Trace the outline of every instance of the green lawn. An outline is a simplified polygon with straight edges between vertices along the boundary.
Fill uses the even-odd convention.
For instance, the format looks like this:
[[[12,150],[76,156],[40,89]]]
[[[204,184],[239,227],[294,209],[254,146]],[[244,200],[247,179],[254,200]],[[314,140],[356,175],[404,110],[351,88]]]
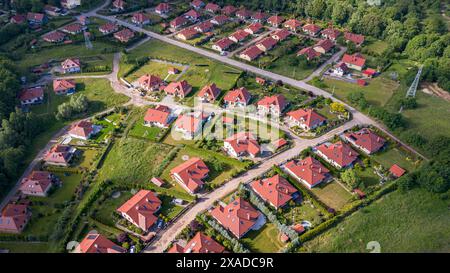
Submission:
[[[276,253],[280,251],[284,246],[284,245],[280,240],[279,230],[277,228],[274,223],[267,222],[261,229],[257,230],[252,230],[247,233],[241,241],[251,252],[264,253]]]
[[[391,148],[384,151],[378,152],[371,157],[374,160],[380,164],[386,169],[390,168],[394,163],[405,169],[409,171],[413,171],[417,166],[419,162],[415,162],[413,158],[412,158],[404,151],[400,149],[395,147],[396,148]]]
[[[154,126],[149,127],[144,125],[144,117],[145,113],[144,109],[141,109],[143,110],[138,112],[139,117],[129,132],[129,136],[134,136],[140,138],[144,138],[153,141],[157,141],[167,129],[164,129]]]
[[[300,223],[305,220],[310,222],[314,226],[319,224],[322,222],[322,218],[320,215],[321,212],[316,208],[308,201],[303,201],[301,205],[296,205],[292,207],[290,207],[283,212],[283,217],[287,220],[289,224],[295,224]]]
[[[103,223],[110,226],[114,226],[116,224],[113,220],[113,214],[116,210],[117,209],[129,199],[133,196],[132,195],[129,191],[121,191],[120,197],[116,198],[112,198],[111,196],[107,198],[101,203],[96,203],[95,207],[97,211],[94,218]]]
[[[161,215],[166,216],[169,221],[178,215],[183,209],[183,207],[182,206],[178,206],[172,203],[173,198],[169,196],[161,195],[158,196],[162,202],[161,209],[159,212]]]
[[[298,52],[293,52],[295,53],[287,54],[283,55],[274,62],[273,62],[268,70],[275,73],[299,80],[305,79],[307,77],[316,69],[316,67],[302,68],[298,67],[294,67],[288,63],[293,58],[297,58],[296,53]]]
[[[450,252],[450,228],[450,218],[448,212],[449,200],[443,200],[432,194],[422,189],[415,189],[403,194],[398,191],[388,194],[373,204],[360,210],[332,229],[304,244],[303,251],[312,252],[368,252],[365,245],[372,240],[380,243],[382,252]]]
[[[179,71],[183,71],[184,67],[179,65],[175,65],[153,61],[149,61],[148,63],[141,67],[136,71],[124,78],[129,82],[133,82],[137,80],[141,76],[146,74],[155,75],[161,78],[161,79],[165,79],[168,74],[168,69],[172,67],[173,67],[179,70]],[[178,76],[176,75],[170,75],[168,79],[169,80],[173,80]]]
[[[383,53],[388,47],[390,45],[386,42],[381,40],[376,40],[371,42],[370,42],[366,45],[364,47],[370,55],[379,55]]]
[[[48,253],[49,251],[49,247],[48,243],[44,242],[32,242],[34,243],[26,242],[0,242],[0,249],[8,249],[10,253]]]
[[[336,209],[334,210],[338,210],[341,208],[351,200],[352,196],[348,191],[335,181],[329,183],[323,183],[316,186],[311,191],[323,202],[330,207]]]

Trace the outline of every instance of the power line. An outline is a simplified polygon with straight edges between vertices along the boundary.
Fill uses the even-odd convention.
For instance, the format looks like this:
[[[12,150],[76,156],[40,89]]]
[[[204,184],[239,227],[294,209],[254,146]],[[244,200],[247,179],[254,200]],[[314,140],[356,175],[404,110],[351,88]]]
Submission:
[[[406,94],[406,97],[415,97],[418,86],[420,80],[421,72],[422,74],[423,65],[421,65],[413,82],[409,88]]]

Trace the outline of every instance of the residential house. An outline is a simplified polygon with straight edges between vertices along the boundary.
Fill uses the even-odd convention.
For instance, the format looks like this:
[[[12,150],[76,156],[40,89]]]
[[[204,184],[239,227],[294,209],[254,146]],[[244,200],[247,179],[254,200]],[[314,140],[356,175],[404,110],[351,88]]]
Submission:
[[[201,18],[201,14],[197,11],[193,9],[190,10],[184,14],[184,17],[189,20],[193,22],[197,22]]]
[[[223,52],[230,48],[233,44],[234,42],[228,38],[226,37],[225,37],[214,43],[214,44],[212,47],[212,49],[217,50],[215,51]]]
[[[278,174],[271,177],[257,180],[251,182],[250,186],[254,192],[266,202],[267,202],[276,209],[278,209],[285,206],[289,201],[294,200],[299,196],[298,190],[293,186],[284,178]]]
[[[207,4],[206,3],[205,10],[211,13],[217,13],[221,10],[220,6],[214,3],[211,3],[211,2]]]
[[[183,16],[178,16],[169,23],[170,27],[177,29],[187,24],[188,22],[188,20]]]
[[[203,102],[206,102],[213,103],[219,96],[221,92],[221,90],[217,87],[215,83],[204,86],[197,95]]]
[[[256,12],[251,15],[251,17],[252,21],[262,23],[266,21],[268,17],[269,16],[265,13],[260,11],[258,12]]]
[[[204,184],[203,180],[207,178],[210,170],[201,158],[197,157],[192,157],[186,161],[171,170],[170,173],[173,179],[178,183],[187,191],[192,194],[196,193],[202,188]]]
[[[176,34],[177,38],[183,40],[189,40],[194,38],[198,36],[199,34],[199,32],[194,28],[186,28]]]
[[[398,178],[404,175],[406,172],[405,170],[396,164],[393,164],[389,170],[389,171],[394,177]]]
[[[315,148],[316,153],[325,160],[337,168],[342,169],[340,168],[345,168],[352,165],[357,159],[359,154],[355,151],[348,145],[340,141],[336,143],[324,143],[320,145]]]
[[[99,27],[99,30],[102,34],[107,35],[115,32],[118,31],[119,27],[116,23],[110,22],[107,23]]]
[[[362,72],[363,75],[369,78],[372,78],[378,74],[378,71],[377,70],[370,68],[368,68],[363,71]]]
[[[13,16],[12,16],[10,20],[11,23],[16,24],[22,24],[26,22],[27,21],[27,17],[25,15],[21,14],[17,14]]]
[[[243,30],[250,34],[254,35],[262,31],[263,29],[263,25],[261,23],[257,22],[256,23],[252,23]]]
[[[342,34],[339,30],[332,28],[326,28],[328,29],[324,29],[321,33],[321,36],[326,39],[328,39],[334,42],[336,41],[338,37]]]
[[[159,91],[162,86],[164,86],[164,83],[162,79],[155,75],[145,74],[138,79],[138,83],[141,88],[147,91]]]
[[[321,29],[318,25],[312,24],[307,24],[302,27],[302,28],[305,33],[313,37],[317,36],[320,33]]]
[[[175,131],[182,133],[182,137],[185,139],[193,139],[199,134],[200,134],[203,126],[209,119],[210,121],[211,116],[203,112],[193,112],[187,113],[179,116],[175,123],[174,127]]]
[[[43,38],[44,41],[51,43],[57,43],[61,42],[65,39],[66,35],[61,32],[57,31],[55,31],[44,35]]]
[[[170,82],[164,90],[167,95],[177,96],[181,98],[183,98],[187,96],[192,90],[192,86],[188,84],[189,83],[185,80],[178,82]]]
[[[364,43],[365,37],[362,35],[356,34],[349,32],[345,32],[344,34],[344,38],[346,41],[347,42],[353,42],[355,45],[360,46]]]
[[[282,41],[288,38],[291,34],[288,30],[284,29],[279,29],[281,30],[277,30],[270,36],[274,39],[278,41]]]
[[[31,212],[26,204],[16,204],[9,203],[5,207],[1,213],[0,218],[0,233],[9,233],[20,234],[24,229],[29,221],[31,217]]]
[[[246,201],[241,197],[239,197],[231,201],[228,205],[224,206],[221,204],[217,205],[210,213],[212,217],[220,223],[223,227],[231,232],[235,237],[239,239],[243,237],[247,232],[253,229],[257,229],[261,227],[261,222],[265,223],[265,218],[262,213],[257,210],[251,206],[251,204]]]
[[[45,154],[43,159],[45,163],[51,165],[64,166],[68,166],[73,157],[77,150],[69,145],[66,145],[56,144]]]
[[[125,9],[125,5],[126,5],[125,1],[121,0],[115,0],[115,2],[114,0],[112,4],[114,8],[114,9],[122,11]]]
[[[72,137],[73,138],[79,139],[86,140],[90,139],[91,137],[99,132],[100,127],[95,125],[91,122],[87,120],[82,120],[73,124],[70,129],[68,133],[68,135]]]
[[[81,5],[81,0],[61,0],[60,2],[62,7],[66,8],[67,9],[71,9],[76,8],[76,7]]]
[[[272,27],[279,27],[284,21],[285,20],[284,17],[276,15],[269,17],[267,21]]]
[[[288,118],[292,122],[294,126],[297,126],[301,128],[306,131],[308,131],[317,127],[320,126],[326,122],[326,118],[320,115],[312,109],[299,109],[287,113]]]
[[[70,58],[68,59],[67,59],[61,63],[61,67],[64,74],[71,73],[76,73],[81,72],[81,67],[80,60],[76,58]]]
[[[364,128],[360,130],[355,132],[348,132],[344,134],[344,138],[350,143],[367,154],[371,154],[375,153],[384,147],[386,143],[385,139],[372,132],[373,131],[367,128]]]
[[[342,57],[342,62],[345,63],[348,68],[353,69],[360,71],[364,68],[366,60],[360,53],[356,53],[352,55],[346,54]]]
[[[266,52],[274,48],[278,41],[275,39],[271,37],[267,37],[260,41],[261,42],[256,43],[256,47],[258,47],[261,51]]]
[[[44,98],[44,91],[43,87],[39,86],[35,87],[34,87],[23,89],[19,94],[19,99],[22,106],[26,106],[31,105],[40,104],[43,102]]]
[[[280,116],[282,112],[286,107],[288,103],[287,103],[286,99],[283,95],[279,94],[277,95],[269,96],[265,96],[264,98],[257,102],[257,107],[259,112],[265,114],[270,114],[274,116]]]
[[[284,27],[294,32],[296,32],[302,25],[302,24],[299,20],[295,19],[290,19],[286,21],[285,21],[283,25]]]
[[[316,51],[311,47],[306,47],[297,52],[297,57],[300,56],[305,56],[305,58],[309,61],[310,61],[320,56],[320,53]]]
[[[164,180],[160,179],[162,178],[157,177],[153,177],[150,181],[151,182],[155,185],[159,187],[161,187],[165,184]]]
[[[130,222],[137,227],[146,232],[156,223],[158,218],[154,215],[159,211],[161,207],[162,202],[161,201],[154,192],[147,190],[141,190],[138,192],[121,206],[117,210],[126,220]]]
[[[69,34],[74,35],[78,34],[82,32],[84,32],[83,31],[85,27],[78,23],[72,23],[74,24],[70,24],[62,28],[62,31]]]
[[[235,7],[231,5],[228,5],[224,7],[223,6],[222,13],[228,16],[233,16],[236,12],[238,9]]]
[[[245,40],[250,34],[249,32],[242,30],[238,30],[232,34],[228,37],[229,39],[236,43],[239,43]]]
[[[249,156],[253,158],[257,157],[261,152],[261,148],[257,140],[252,133],[248,132],[241,132],[235,134],[224,141],[224,150],[231,156],[239,158],[245,156]]]
[[[116,39],[123,43],[128,43],[135,35],[133,31],[127,28],[123,29],[122,30],[115,33],[114,34],[115,39]]]
[[[138,13],[134,13],[131,20],[132,22],[133,23],[137,25],[145,25],[150,23],[150,18],[145,14],[141,12],[136,12]]]
[[[75,249],[74,252],[75,253],[125,253],[128,251],[126,249],[119,246],[114,243],[108,239],[104,236],[96,232],[89,232],[86,236]]]
[[[206,235],[201,232],[197,232],[197,234],[184,246],[179,245],[181,244],[175,243],[168,251],[168,253],[223,253],[225,250],[225,248],[210,237]]]
[[[47,196],[48,192],[52,186],[52,185],[56,178],[55,179],[54,175],[46,171],[32,171],[28,176],[21,180],[21,184],[19,189],[22,194],[30,196],[38,196],[43,197]]]
[[[243,59],[247,61],[252,61],[254,60],[264,53],[258,46],[254,45],[252,46],[251,46],[240,53],[239,58]]]
[[[211,18],[210,22],[215,25],[221,26],[229,21],[229,17],[225,15],[219,15],[215,16],[212,20]]]
[[[190,4],[190,6],[197,10],[202,8],[206,5],[205,4],[203,1],[199,0],[193,0]]]
[[[159,105],[155,108],[149,108],[146,113],[144,117],[144,125],[147,126],[154,126],[162,128],[168,128],[172,120],[171,113],[171,109],[168,107],[163,105]]]
[[[349,69],[345,63],[341,62],[340,62],[334,66],[333,70],[333,74],[338,75],[336,76],[341,76],[341,77],[348,73]]]
[[[28,12],[27,15],[27,20],[29,24],[34,25],[40,25],[45,24],[48,20],[47,16],[46,15],[42,13],[38,13]]]
[[[76,89],[76,84],[74,80],[62,79],[56,79],[54,80],[53,81],[53,91],[58,95],[67,94],[71,94],[75,93]]]
[[[236,16],[237,17],[242,20],[246,20],[251,17],[251,12],[247,10],[244,8],[241,9],[235,12]]]
[[[161,2],[163,3],[158,4],[155,9],[155,11],[156,13],[161,15],[169,13],[170,9],[170,5],[167,3]]]
[[[213,26],[212,22],[208,21],[205,21],[195,26],[194,29],[201,33],[205,33],[213,29],[214,26]]]
[[[44,8],[45,15],[46,14],[50,16],[59,16],[61,11],[61,9],[57,7],[50,5],[45,5]]]
[[[251,99],[251,95],[245,87],[240,87],[242,88],[235,89],[230,91],[225,95],[223,100],[226,105],[226,106],[230,106],[234,107],[238,106],[240,107],[244,107],[248,105]]]
[[[290,175],[310,189],[317,185],[330,179],[331,178],[330,171],[322,164],[316,159],[310,156],[300,160],[292,160],[286,163],[283,167]]]
[[[316,52],[323,54],[327,53],[335,46],[333,42],[331,40],[327,39],[323,39],[316,43],[313,48]]]

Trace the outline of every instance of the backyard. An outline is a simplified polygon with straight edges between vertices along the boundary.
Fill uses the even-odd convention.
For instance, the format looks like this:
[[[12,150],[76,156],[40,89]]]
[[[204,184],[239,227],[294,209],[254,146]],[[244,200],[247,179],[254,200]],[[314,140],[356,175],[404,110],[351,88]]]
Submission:
[[[285,245],[280,240],[279,230],[277,228],[273,223],[268,222],[258,230],[252,230],[247,233],[241,241],[251,252],[264,253],[276,253],[282,249]]]
[[[348,192],[345,188],[335,181],[328,183],[323,183],[316,186],[311,190],[318,198],[328,206],[336,210],[340,209],[352,199],[352,194]]]

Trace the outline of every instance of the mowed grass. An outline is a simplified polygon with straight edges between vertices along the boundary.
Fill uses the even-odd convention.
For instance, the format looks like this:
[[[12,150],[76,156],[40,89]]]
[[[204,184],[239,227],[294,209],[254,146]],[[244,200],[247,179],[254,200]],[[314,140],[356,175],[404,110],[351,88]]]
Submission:
[[[313,252],[368,252],[365,247],[369,241],[376,241],[380,243],[382,252],[450,252],[450,246],[450,218],[448,212],[449,200],[444,200],[422,189],[415,189],[403,194],[398,191],[388,194],[373,204],[364,208],[350,216],[337,226],[329,230],[311,241],[305,243],[302,251]]]
[[[28,242],[0,242],[0,249],[8,249],[10,254],[11,253],[49,253],[49,247],[48,243],[44,242],[32,242],[34,243]]]
[[[376,55],[382,54],[388,47],[390,45],[386,42],[381,40],[374,40],[376,41],[369,42],[369,44],[363,47],[367,50],[367,51],[369,54]]]
[[[328,183],[324,184],[324,183],[318,185],[313,188],[312,191],[320,200],[330,207],[336,209],[334,210],[338,210],[341,208],[351,200],[352,194],[348,192],[345,188],[335,181]]]
[[[414,159],[409,156],[403,151],[401,149],[394,147],[396,148],[392,148],[385,151],[379,152],[373,155],[372,158],[374,160],[380,164],[386,169],[390,168],[393,164],[396,164],[405,169],[408,171],[412,171],[413,170],[417,167],[419,162],[414,161]]]
[[[252,230],[247,233],[241,241],[251,252],[264,253],[276,253],[280,251],[285,245],[280,241],[280,234],[277,228],[274,223],[267,222],[263,227],[258,230]]]

